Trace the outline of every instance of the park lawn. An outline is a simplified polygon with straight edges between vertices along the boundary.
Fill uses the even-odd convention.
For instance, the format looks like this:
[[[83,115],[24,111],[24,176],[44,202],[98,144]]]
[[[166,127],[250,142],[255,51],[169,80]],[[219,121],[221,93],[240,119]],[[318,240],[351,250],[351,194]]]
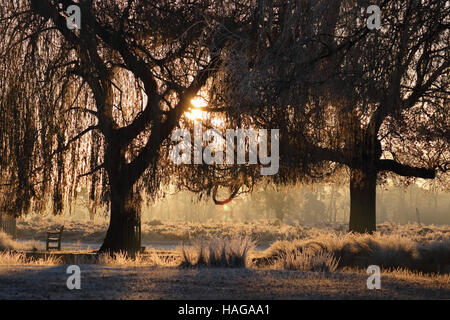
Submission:
[[[176,267],[129,267],[93,265],[80,265],[81,273],[81,290],[69,290],[65,284],[69,276],[66,272],[67,266],[63,265],[53,266],[39,266],[17,265],[15,266],[0,266],[0,299],[170,299],[450,299],[450,275],[425,275],[403,271],[382,272],[381,290],[368,290],[366,284],[368,276],[363,270],[348,270],[340,272],[326,273],[263,269],[234,269],[214,268],[183,269]]]

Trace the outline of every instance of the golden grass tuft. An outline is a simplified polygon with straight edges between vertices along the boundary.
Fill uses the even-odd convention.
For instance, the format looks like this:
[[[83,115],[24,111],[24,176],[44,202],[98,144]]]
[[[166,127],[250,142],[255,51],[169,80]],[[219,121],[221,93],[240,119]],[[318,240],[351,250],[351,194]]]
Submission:
[[[306,253],[310,255],[319,255],[325,253],[331,254],[338,260],[341,267],[358,267],[365,268],[370,265],[378,265],[385,269],[405,268],[425,272],[450,273],[450,240],[434,240],[426,242],[417,242],[410,238],[397,235],[384,235],[377,233],[372,235],[366,234],[349,234],[341,235],[329,234],[323,234],[311,240],[277,241],[264,252],[263,256],[257,259],[256,265],[260,267],[275,264],[281,266],[285,264],[289,265],[288,262],[278,262],[288,259],[297,259]]]
[[[16,265],[35,265],[48,266],[59,265],[63,264],[61,258],[53,255],[46,255],[45,257],[37,259],[31,258],[26,257],[25,253],[21,252],[7,251],[2,251],[0,254],[0,265],[9,265],[7,266]]]
[[[181,246],[182,256],[181,267],[208,267],[231,268],[247,268],[251,265],[249,257],[249,252],[255,248],[255,243],[251,238],[243,236],[236,236],[224,239],[215,238],[207,240],[198,240],[194,241],[193,246],[188,248],[183,245]]]

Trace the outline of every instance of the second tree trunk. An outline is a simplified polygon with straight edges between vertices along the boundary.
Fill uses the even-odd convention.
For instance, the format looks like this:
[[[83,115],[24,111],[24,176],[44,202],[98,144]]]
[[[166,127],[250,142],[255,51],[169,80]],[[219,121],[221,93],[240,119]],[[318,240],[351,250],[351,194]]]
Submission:
[[[365,233],[373,233],[376,229],[376,184],[377,176],[376,172],[370,172],[369,170],[355,169],[351,169],[350,188],[350,215],[349,230],[350,232]]]

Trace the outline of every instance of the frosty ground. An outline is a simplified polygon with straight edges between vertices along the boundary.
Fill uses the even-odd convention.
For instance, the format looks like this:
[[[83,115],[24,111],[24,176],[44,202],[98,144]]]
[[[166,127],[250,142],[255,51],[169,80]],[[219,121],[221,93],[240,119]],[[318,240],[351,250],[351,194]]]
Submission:
[[[290,271],[286,270],[218,269],[201,268],[197,269],[187,269],[156,267],[115,267],[91,265],[81,265],[81,290],[69,290],[66,285],[68,275],[66,273],[67,266],[18,266],[0,267],[0,299],[155,299],[450,299],[450,278],[446,276],[424,276],[401,271],[382,274],[381,290],[368,290],[366,284],[368,275],[356,271],[328,273]]]
[[[450,299],[450,226],[381,224],[376,227],[380,231],[373,235],[354,235],[346,233],[345,226],[339,225],[322,226],[288,225],[276,223],[246,223],[238,224],[210,223],[202,224],[152,223],[144,226],[144,238],[150,243],[145,254],[134,259],[120,255],[113,257],[108,255],[96,256],[84,247],[85,243],[99,244],[106,225],[75,222],[67,223],[66,241],[72,241],[72,247],[64,249],[65,253],[79,259],[74,261],[51,257],[29,259],[29,254],[39,253],[39,243],[47,230],[53,227],[54,222],[46,224],[41,221],[25,221],[18,224],[22,241],[18,242],[5,235],[0,235],[0,245],[5,251],[0,254],[0,299],[281,299]],[[68,290],[66,283],[69,276],[66,271],[69,264],[78,264],[81,269],[81,290]],[[372,264],[381,266],[381,290],[368,290],[366,268]],[[155,243],[162,245],[170,243],[171,248],[156,248]],[[182,247],[173,245],[182,242],[189,245]],[[261,245],[254,250],[255,241]]]

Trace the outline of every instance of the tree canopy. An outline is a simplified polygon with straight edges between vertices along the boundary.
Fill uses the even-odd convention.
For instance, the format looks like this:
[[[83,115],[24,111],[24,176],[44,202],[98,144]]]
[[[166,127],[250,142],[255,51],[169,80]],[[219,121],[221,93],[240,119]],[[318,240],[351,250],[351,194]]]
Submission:
[[[321,179],[343,165],[350,169],[352,198],[350,230],[362,232],[375,230],[375,185],[388,171],[402,176],[430,179],[448,171],[450,162],[449,109],[450,34],[449,29],[449,4],[442,1],[380,1],[383,21],[381,30],[369,30],[366,25],[366,1],[293,1],[273,2],[259,9],[260,22],[252,35],[241,39],[238,48],[226,63],[226,75],[224,82],[227,88],[226,103],[242,113],[250,114],[264,126],[281,128],[281,164],[287,168],[286,181],[308,174]],[[298,175],[293,173],[304,167],[309,167]]]
[[[389,172],[408,177],[434,178],[449,170],[449,111],[449,4],[439,0],[407,1],[386,0],[377,2],[382,11],[382,28],[375,31],[366,27],[368,1],[310,1],[304,0],[270,1],[248,0],[223,1],[131,0],[12,0],[0,9],[0,30],[4,36],[0,42],[0,168],[3,190],[2,209],[18,215],[33,211],[43,211],[50,199],[55,213],[60,213],[76,196],[80,186],[88,186],[93,210],[101,204],[109,204],[111,221],[102,250],[138,250],[137,228],[139,223],[142,197],[154,199],[169,185],[212,196],[217,203],[224,203],[242,192],[251,191],[254,183],[271,181],[280,184],[323,179],[346,167],[350,169],[351,210],[350,230],[362,232],[375,230],[375,185]],[[221,113],[222,123],[218,130],[240,127],[280,130],[280,172],[272,177],[262,178],[256,165],[176,166],[170,160],[171,136],[175,128],[193,129],[193,121],[187,116],[194,98],[200,94],[209,102],[201,109],[209,114]],[[70,5],[79,6],[81,15],[81,29],[67,28],[67,9]],[[228,200],[220,201],[217,194],[220,185],[229,189]],[[201,122],[206,126],[214,126],[213,115]]]

